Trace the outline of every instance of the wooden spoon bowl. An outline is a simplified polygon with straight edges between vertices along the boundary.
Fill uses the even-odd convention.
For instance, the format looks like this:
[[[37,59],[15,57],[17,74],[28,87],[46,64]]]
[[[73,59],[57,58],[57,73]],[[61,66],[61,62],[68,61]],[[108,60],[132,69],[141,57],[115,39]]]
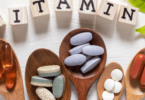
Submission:
[[[107,79],[111,78],[111,72],[115,69],[120,69],[122,71],[123,75],[123,77],[121,81],[120,81],[122,85],[122,89],[120,93],[114,95],[114,99],[112,100],[120,100],[120,98],[122,95],[124,89],[125,83],[124,72],[121,66],[117,63],[113,63],[115,62],[108,64],[104,69],[99,79],[97,86],[97,92],[99,100],[103,100],[102,95],[102,93],[106,90],[104,88],[104,84]]]
[[[64,93],[62,97],[58,99],[55,100],[70,100],[71,92],[71,88],[69,79],[64,66],[61,62],[57,55],[52,52],[52,51],[45,49],[38,49],[36,50],[29,56],[26,67],[25,72],[25,79],[27,90],[30,100],[39,100],[41,99],[37,96],[36,91],[37,86],[36,88],[36,86],[32,86],[31,83],[31,78],[32,76],[36,76],[36,75],[38,76],[37,68],[41,66],[48,65],[59,65],[61,68],[62,75],[64,75],[65,79],[65,85],[66,85]],[[49,88],[48,89],[51,91]]]
[[[12,50],[14,59],[13,57],[13,61],[14,63],[13,67],[16,67],[16,80],[14,88],[10,89],[12,90],[7,90],[5,83],[5,78],[4,76],[2,80],[0,80],[0,94],[2,94],[2,95],[5,99],[6,100],[24,100],[24,93],[23,84],[21,71],[20,67],[19,62],[15,53],[13,49]],[[7,42],[1,39],[0,40],[0,51],[1,49],[3,44]]]
[[[141,50],[134,56],[129,65],[126,72],[126,79],[125,77],[126,83],[126,93],[127,97],[126,95],[127,98],[125,99],[130,100],[141,100],[145,95],[145,89],[141,88],[139,82],[140,82],[140,78],[138,81],[132,81],[129,76],[130,71],[134,60],[137,54],[144,54],[145,56],[145,48],[144,48]]]
[[[104,48],[104,54],[100,56],[101,60],[101,62],[93,69],[87,73],[86,74],[82,74],[80,70],[80,67],[78,66],[70,67],[66,66],[67,74],[68,72],[69,77],[73,83],[76,88],[77,92],[78,92],[79,100],[86,100],[87,98],[87,94],[91,86],[101,73],[105,65],[106,61],[107,54],[105,45],[103,40],[100,35],[96,32],[90,29],[83,28],[77,29],[70,32],[66,35],[62,42],[60,47],[59,54],[61,60],[64,64],[64,60],[69,56],[69,51],[72,47],[70,43],[71,36],[72,38],[73,36],[82,32],[91,32],[93,36],[93,38],[90,42],[91,45],[96,45],[100,46]]]

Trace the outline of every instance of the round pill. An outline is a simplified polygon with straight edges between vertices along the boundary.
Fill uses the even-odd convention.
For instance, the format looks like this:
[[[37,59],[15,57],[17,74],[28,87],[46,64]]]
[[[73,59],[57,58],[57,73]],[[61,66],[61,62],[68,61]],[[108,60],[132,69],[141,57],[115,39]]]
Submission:
[[[119,69],[114,69],[111,73],[111,78],[116,81],[120,81],[122,79],[123,75],[122,71]]]
[[[102,96],[103,100],[113,100],[114,98],[114,93],[106,91],[105,90],[102,94]]]
[[[116,81],[115,80],[115,84],[113,89],[112,92],[117,93],[119,93],[122,89],[122,84],[120,82]]]
[[[107,79],[104,84],[104,88],[108,91],[113,91],[111,90],[115,87],[114,86],[115,83],[113,79]]]

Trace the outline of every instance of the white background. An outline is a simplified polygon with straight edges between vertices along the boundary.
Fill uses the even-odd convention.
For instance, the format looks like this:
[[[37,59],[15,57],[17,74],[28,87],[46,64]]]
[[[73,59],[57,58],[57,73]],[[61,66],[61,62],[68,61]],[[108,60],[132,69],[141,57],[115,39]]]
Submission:
[[[93,20],[94,16],[86,15],[82,16],[78,14],[78,6],[79,0],[73,0],[73,12],[68,14],[60,13],[55,13],[53,7],[54,9],[54,0],[48,0],[49,7],[50,11],[50,16],[49,20],[48,18],[33,19],[30,8],[29,1],[30,0],[0,0],[0,13],[2,16],[7,25],[4,33],[2,29],[0,29],[0,37],[2,38],[11,44],[19,60],[23,77],[23,82],[25,93],[25,100],[29,100],[29,97],[28,97],[24,78],[26,63],[29,56],[33,51],[39,48],[46,48],[51,50],[57,54],[58,56],[59,52],[59,47],[62,40],[67,33],[72,30],[78,28],[82,27],[94,29],[96,31],[102,36],[106,45],[108,55],[106,64],[108,64],[112,62],[116,62],[120,64],[123,68],[125,72],[133,56],[141,49],[145,47],[145,36],[135,32],[135,29],[145,25],[145,14],[139,12],[137,24],[136,26],[132,26],[124,24],[120,24],[116,22],[117,17],[114,21],[111,22],[102,18],[98,17],[94,19]],[[18,7],[21,6],[25,6],[27,7],[28,15],[28,28],[25,26],[13,27],[13,31],[12,28],[9,24],[9,19],[8,8],[11,7]],[[97,81],[96,81],[91,88],[88,94],[88,96],[87,100],[98,100],[97,98],[97,94],[96,89]],[[78,100],[77,92],[76,91],[73,85],[71,83],[72,92],[71,96],[71,100]],[[119,4],[124,4],[129,5],[128,1],[122,0],[110,0],[112,1]],[[126,96],[125,90],[120,100],[125,100]],[[1,95],[0,100],[4,100]]]

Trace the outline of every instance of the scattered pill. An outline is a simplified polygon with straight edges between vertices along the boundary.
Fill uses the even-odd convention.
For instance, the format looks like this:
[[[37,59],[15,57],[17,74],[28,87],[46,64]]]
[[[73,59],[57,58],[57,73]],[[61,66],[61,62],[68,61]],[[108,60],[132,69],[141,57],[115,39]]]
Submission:
[[[50,77],[57,76],[61,74],[61,70],[59,65],[48,65],[46,66],[42,66],[37,69],[38,73],[39,76],[44,77]]]
[[[114,93],[106,91],[105,90],[102,94],[102,96],[103,100],[113,100],[114,98]]]
[[[119,69],[114,69],[111,73],[111,78],[116,81],[120,81],[122,79],[123,75],[122,71]]]
[[[120,93],[120,92],[122,89],[122,84],[120,82],[116,81],[115,82],[114,87],[112,91],[114,93]]]
[[[70,40],[71,45],[75,45],[73,46],[84,44],[92,40],[92,34],[89,32],[82,32],[84,33],[80,33],[72,37]]]
[[[112,79],[107,79],[104,84],[104,88],[108,91],[112,91],[112,90],[114,87],[115,81]]]

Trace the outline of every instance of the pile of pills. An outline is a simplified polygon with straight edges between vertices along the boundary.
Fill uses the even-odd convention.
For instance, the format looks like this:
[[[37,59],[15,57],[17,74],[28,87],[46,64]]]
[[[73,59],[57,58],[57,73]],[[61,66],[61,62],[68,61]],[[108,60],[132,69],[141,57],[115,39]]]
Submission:
[[[103,100],[113,100],[114,98],[114,92],[116,94],[120,93],[120,92],[122,89],[122,84],[120,82],[122,79],[123,75],[122,71],[118,69],[114,69],[111,73],[111,78],[113,79],[107,79],[104,84],[104,87],[106,91],[103,92],[102,96]]]

